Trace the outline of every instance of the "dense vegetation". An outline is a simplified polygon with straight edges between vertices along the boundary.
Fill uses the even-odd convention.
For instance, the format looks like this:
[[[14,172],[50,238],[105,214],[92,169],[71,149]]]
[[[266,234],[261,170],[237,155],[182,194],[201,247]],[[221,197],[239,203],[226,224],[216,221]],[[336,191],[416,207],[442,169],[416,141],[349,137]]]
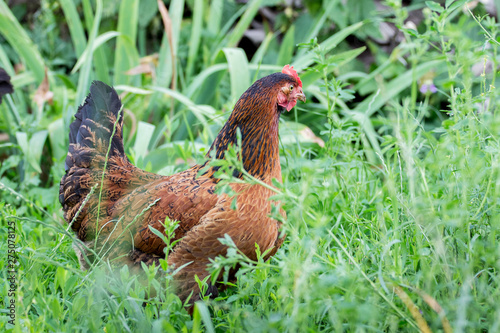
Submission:
[[[0,331],[154,331],[276,331],[392,331],[498,331],[500,326],[500,134],[498,79],[498,25],[490,9],[475,1],[439,1],[290,1],[172,0],[159,7],[156,0],[80,0],[0,1],[0,64],[12,77],[15,93],[4,96],[0,109],[0,278]],[[143,284],[125,268],[113,275],[106,266],[82,272],[72,248],[75,236],[66,229],[58,199],[59,181],[64,171],[68,126],[94,78],[114,85],[124,101],[126,150],[133,163],[146,170],[170,175],[201,159],[238,97],[255,79],[276,71],[289,62],[299,70],[308,100],[283,117],[280,128],[283,183],[277,195],[289,215],[284,227],[288,240],[269,262],[251,262],[233,250],[215,262],[213,270],[240,260],[244,264],[237,283],[216,299],[198,303],[191,318],[170,289],[169,278],[157,278],[150,268],[147,283]],[[17,256],[15,298],[9,295],[8,251],[9,225],[14,225]],[[9,323],[11,299],[16,303],[15,327]],[[158,292],[154,299],[145,297],[152,288]]]

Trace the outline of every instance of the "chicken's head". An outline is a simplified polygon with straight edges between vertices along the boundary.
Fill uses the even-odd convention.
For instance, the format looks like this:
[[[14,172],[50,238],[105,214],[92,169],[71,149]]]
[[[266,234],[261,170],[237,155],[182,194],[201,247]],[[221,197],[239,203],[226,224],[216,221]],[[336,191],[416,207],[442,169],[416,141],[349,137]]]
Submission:
[[[292,76],[293,80],[291,82],[287,82],[283,85],[278,93],[278,105],[282,106],[289,112],[296,104],[298,99],[304,102],[306,101],[305,93],[304,95],[302,88],[302,83],[296,72],[293,68],[293,66],[286,65],[282,70],[282,73]]]

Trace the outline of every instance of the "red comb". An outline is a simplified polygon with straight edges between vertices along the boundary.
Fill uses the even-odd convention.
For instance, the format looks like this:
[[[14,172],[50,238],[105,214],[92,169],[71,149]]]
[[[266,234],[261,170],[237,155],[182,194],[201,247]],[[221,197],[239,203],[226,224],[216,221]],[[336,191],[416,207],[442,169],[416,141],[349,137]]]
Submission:
[[[290,75],[294,77],[298,83],[300,87],[302,87],[302,83],[300,78],[299,77],[297,73],[293,68],[293,66],[287,65],[285,65],[282,70],[282,73]]]

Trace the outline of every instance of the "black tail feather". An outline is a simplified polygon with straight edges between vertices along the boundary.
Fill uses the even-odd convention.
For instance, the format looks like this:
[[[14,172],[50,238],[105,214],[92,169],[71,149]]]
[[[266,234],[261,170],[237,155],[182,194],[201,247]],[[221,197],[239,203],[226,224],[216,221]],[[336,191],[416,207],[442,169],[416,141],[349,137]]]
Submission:
[[[123,118],[120,114],[121,106],[121,102],[115,90],[111,87],[100,81],[94,81],[91,85],[89,94],[75,115],[75,119],[70,126],[69,139],[70,147],[66,162],[65,168],[67,172],[75,164],[81,167],[89,167],[78,164],[82,163],[85,164],[93,154],[105,154],[109,146],[109,141],[112,133],[114,132],[111,142],[110,156],[118,154],[125,157],[122,138],[122,130]],[[77,145],[79,152],[74,154],[75,143]],[[89,148],[92,150],[82,149],[80,148]]]
[[[121,114],[121,102],[115,90],[111,87],[99,81],[94,81],[91,85],[89,94],[75,115],[75,119],[70,126],[68,151],[65,163],[66,174],[62,177],[59,192],[59,200],[63,207],[65,220],[72,223],[73,230],[78,231],[80,239],[85,239],[88,229],[85,221],[90,219],[97,220],[97,212],[105,212],[97,209],[102,203],[105,207],[118,199],[123,190],[118,183],[123,179],[118,177],[117,183],[113,183],[113,177],[108,175],[112,170],[123,176],[117,169],[126,170],[131,166],[124,152],[122,133],[123,118]],[[102,198],[100,193],[99,200],[90,198],[87,204],[85,200],[94,185],[102,184]],[[110,192],[108,187],[111,183],[116,187],[114,191]],[[104,178],[105,183],[101,183]]]

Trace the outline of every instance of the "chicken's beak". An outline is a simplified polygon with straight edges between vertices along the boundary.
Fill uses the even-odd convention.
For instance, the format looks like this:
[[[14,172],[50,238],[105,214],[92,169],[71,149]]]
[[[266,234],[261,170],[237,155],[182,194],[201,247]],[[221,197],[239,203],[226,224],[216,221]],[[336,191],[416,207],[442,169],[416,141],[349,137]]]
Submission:
[[[303,102],[306,102],[306,97],[304,93],[302,92],[301,92],[297,94],[296,97],[299,100]]]

